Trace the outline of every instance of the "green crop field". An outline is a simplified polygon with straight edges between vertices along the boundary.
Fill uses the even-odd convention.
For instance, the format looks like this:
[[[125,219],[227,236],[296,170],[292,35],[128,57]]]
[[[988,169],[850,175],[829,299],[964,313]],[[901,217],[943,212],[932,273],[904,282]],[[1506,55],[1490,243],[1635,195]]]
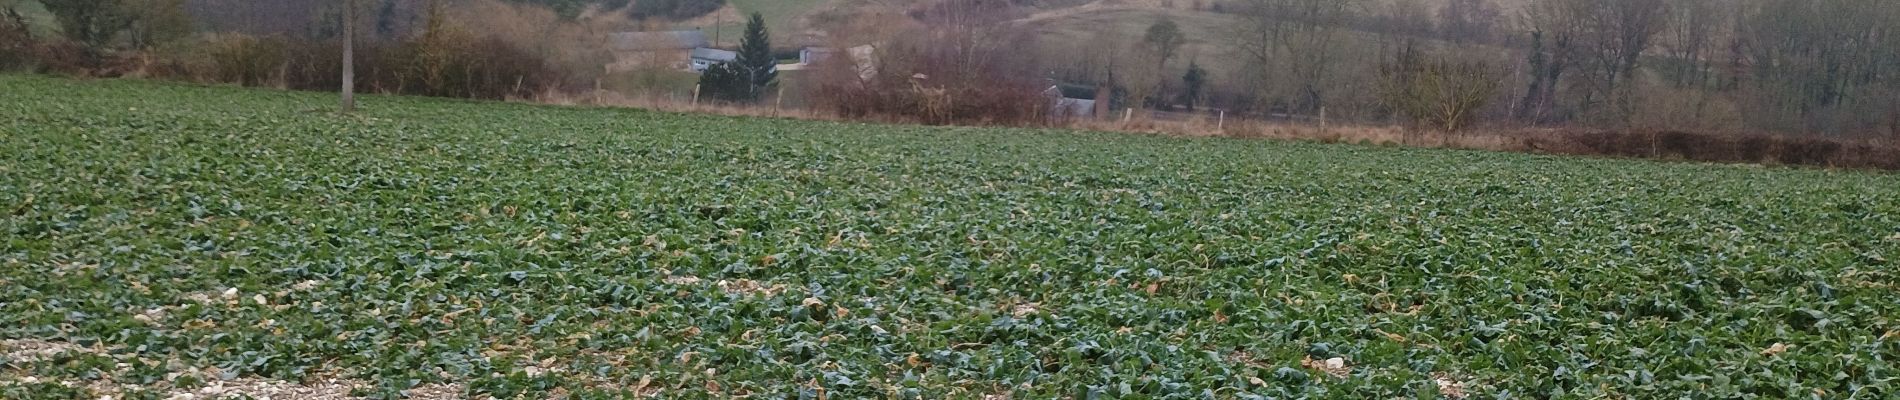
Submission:
[[[1171,138],[1083,132],[869,125],[371,96],[357,115],[334,115],[331,94],[0,75],[0,348],[0,388],[0,399],[92,398],[99,382],[125,387],[121,398],[157,398],[230,379],[357,383],[356,396],[392,396],[412,386],[445,385],[470,396],[811,399],[1716,398],[1895,398],[1900,352],[1900,176],[1883,173],[1652,162],[1271,141]]]

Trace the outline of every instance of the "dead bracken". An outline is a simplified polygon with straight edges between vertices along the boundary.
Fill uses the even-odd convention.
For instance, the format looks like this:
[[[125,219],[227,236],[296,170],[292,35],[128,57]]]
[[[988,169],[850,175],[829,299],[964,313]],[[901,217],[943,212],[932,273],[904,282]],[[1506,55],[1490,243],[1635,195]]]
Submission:
[[[1441,372],[1433,373],[1433,380],[1437,387],[1439,394],[1447,398],[1454,400],[1463,399],[1470,395],[1466,391],[1465,384],[1447,373]]]
[[[0,340],[0,355],[15,364],[32,363],[69,352],[80,353],[95,353],[101,350],[84,347],[69,343],[29,339],[15,339],[11,340]]]

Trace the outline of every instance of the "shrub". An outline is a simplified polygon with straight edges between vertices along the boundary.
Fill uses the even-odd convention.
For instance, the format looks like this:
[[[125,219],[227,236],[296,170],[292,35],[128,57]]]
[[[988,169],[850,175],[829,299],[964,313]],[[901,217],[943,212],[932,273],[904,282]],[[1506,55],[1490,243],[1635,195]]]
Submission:
[[[218,81],[248,86],[261,86],[275,83],[281,84],[280,68],[286,65],[288,41],[280,38],[260,38],[243,35],[223,35],[211,39],[207,46],[210,50],[210,60],[213,71],[209,76]]]
[[[412,41],[388,43],[359,43],[356,58],[359,85],[371,90],[397,94],[492,99],[529,96],[564,84],[564,75],[533,54],[500,39],[452,32],[423,35]],[[234,34],[210,38],[208,73],[170,72],[176,74],[205,76],[214,81],[251,86],[271,86],[300,90],[327,91],[340,87],[341,61],[339,40],[318,41],[273,37],[263,38]]]
[[[841,54],[823,61],[805,76],[817,105],[848,117],[878,117],[936,124],[965,123],[1015,125],[1044,124],[1049,101],[1040,92],[1048,86],[1035,70],[1034,61],[1021,56],[1017,49],[1030,48],[1031,34],[1005,22],[1012,12],[993,0],[947,0],[914,10],[909,14],[923,25],[891,36],[898,38],[879,45],[871,54]]]
[[[1380,96],[1383,103],[1392,111],[1417,123],[1447,132],[1457,132],[1470,125],[1477,115],[1501,88],[1500,75],[1495,68],[1483,62],[1467,61],[1452,61],[1447,59],[1423,60],[1415,50],[1408,46],[1394,62],[1381,67],[1383,78]]]
[[[706,68],[701,74],[698,83],[701,97],[709,100],[721,102],[748,102],[753,101],[747,75],[743,69],[732,63],[719,63]]]

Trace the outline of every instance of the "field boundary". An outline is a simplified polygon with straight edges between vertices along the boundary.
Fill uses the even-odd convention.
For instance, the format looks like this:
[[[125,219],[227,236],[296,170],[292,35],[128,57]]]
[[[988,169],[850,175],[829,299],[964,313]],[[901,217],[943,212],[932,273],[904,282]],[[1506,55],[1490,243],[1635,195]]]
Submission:
[[[1126,121],[1104,120],[1052,121],[1044,126],[1026,127],[1174,136],[1313,141],[1334,143],[1476,150],[1555,155],[1607,157],[1635,159],[1900,171],[1900,141],[1876,138],[1822,138],[1761,134],[1692,132],[1668,130],[1608,130],[1567,127],[1484,127],[1456,133],[1410,128],[1398,125],[1340,124],[1330,125],[1305,121],[1220,120],[1204,115],[1180,119],[1160,120],[1138,115]],[[656,96],[626,96],[610,92],[587,97],[549,93],[528,101],[564,105],[587,105],[735,116],[884,123],[899,125],[926,125],[918,121],[886,118],[852,119],[817,110],[717,104],[695,104],[675,98]],[[981,124],[964,124],[959,126],[988,126]]]

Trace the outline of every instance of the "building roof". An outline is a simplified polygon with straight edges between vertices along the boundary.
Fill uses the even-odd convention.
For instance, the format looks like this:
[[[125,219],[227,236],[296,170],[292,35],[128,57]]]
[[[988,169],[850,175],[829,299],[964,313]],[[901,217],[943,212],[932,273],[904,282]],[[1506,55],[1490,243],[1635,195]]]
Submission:
[[[681,31],[631,32],[614,33],[610,35],[610,42],[615,50],[629,51],[683,50],[704,47],[711,45],[703,31],[697,30],[685,30]]]
[[[1053,85],[1048,89],[1043,92],[1046,96],[1076,99],[1084,99],[1093,100],[1096,96],[1096,88],[1091,86],[1058,83]]]
[[[737,53],[732,51],[700,47],[692,50],[691,59],[699,59],[722,62],[731,62],[736,61]]]

